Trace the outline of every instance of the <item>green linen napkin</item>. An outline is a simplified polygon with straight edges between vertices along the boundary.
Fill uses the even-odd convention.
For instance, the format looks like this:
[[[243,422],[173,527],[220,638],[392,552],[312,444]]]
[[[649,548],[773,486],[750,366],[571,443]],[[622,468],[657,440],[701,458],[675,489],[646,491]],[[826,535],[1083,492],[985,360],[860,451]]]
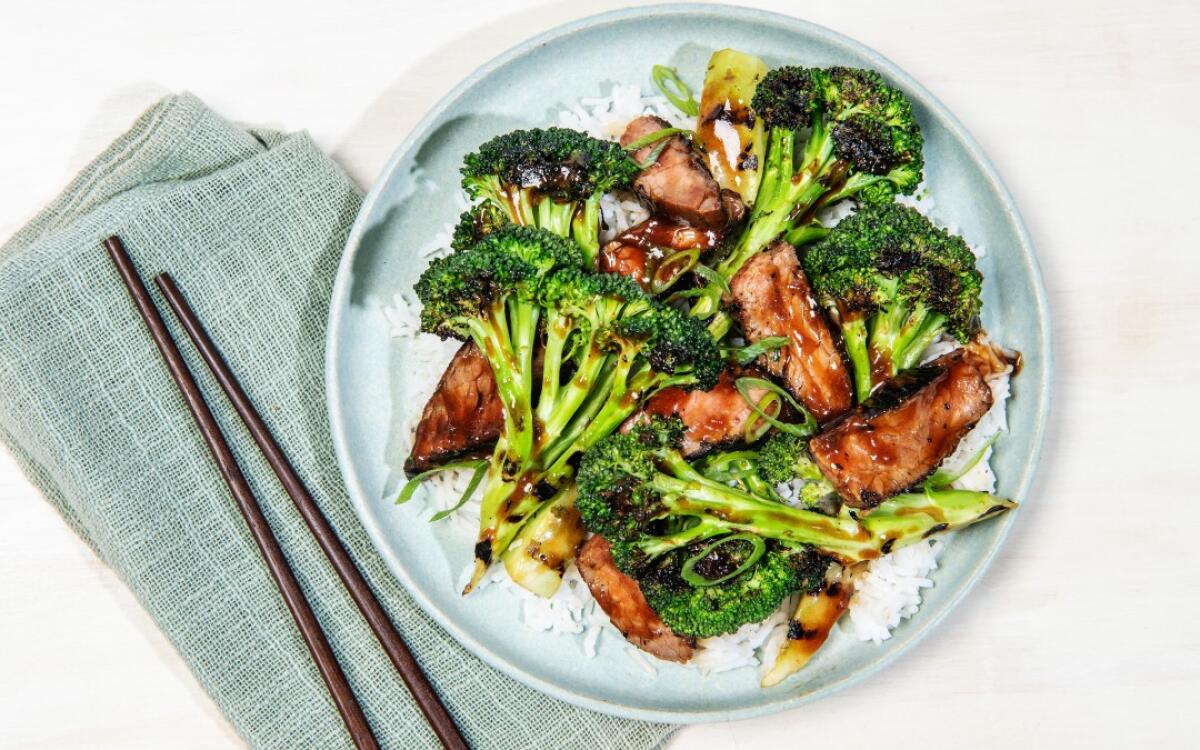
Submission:
[[[164,269],[173,273],[375,590],[473,746],[481,748],[647,748],[661,745],[672,727],[606,717],[547,698],[482,664],[427,618],[387,573],[350,508],[332,450],[324,405],[322,344],[334,270],[362,196],[343,171],[319,151],[307,135],[244,130],[220,118],[192,95],[167,97],[147,112],[0,251],[0,436],[32,480],[72,527],[127,583],[240,734],[254,749],[346,748],[352,744],[269,574],[127,295],[99,244],[107,234],[120,234],[145,279]],[[184,348],[383,746],[406,749],[438,746],[399,678],[250,439],[187,344]]]

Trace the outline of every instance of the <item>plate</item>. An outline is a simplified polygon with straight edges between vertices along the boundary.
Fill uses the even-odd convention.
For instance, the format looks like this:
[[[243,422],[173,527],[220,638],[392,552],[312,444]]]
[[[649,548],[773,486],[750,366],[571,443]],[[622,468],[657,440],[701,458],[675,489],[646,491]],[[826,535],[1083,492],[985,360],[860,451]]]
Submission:
[[[740,719],[782,710],[819,698],[875,672],[900,655],[942,620],[980,577],[1021,513],[1013,512],[958,533],[946,548],[920,611],[881,646],[861,643],[839,629],[803,672],[772,689],[760,690],[756,668],[703,676],[700,671],[658,661],[654,676],[628,657],[616,639],[603,639],[595,659],[584,658],[577,637],[536,632],[521,625],[518,601],[494,585],[463,599],[455,585],[471,557],[473,537],[427,521],[428,509],[393,504],[402,456],[389,449],[394,425],[422,404],[410,394],[414,383],[441,375],[410,366],[400,340],[391,338],[383,310],[397,291],[410,286],[426,265],[416,252],[455,219],[460,209],[454,198],[461,158],[491,136],[516,128],[549,125],[554,109],[600,93],[612,82],[641,82],[648,92],[651,65],[674,65],[696,90],[712,50],[730,46],[760,55],[768,64],[843,65],[874,68],[909,94],[926,137],[926,178],[936,205],[935,217],[985,249],[984,323],[996,340],[1023,352],[1025,365],[1009,403],[1010,434],[1000,439],[993,459],[999,493],[1023,502],[1037,461],[1047,415],[1051,366],[1048,318],[1044,291],[1031,243],[1012,199],[982,151],[953,115],[917,82],[879,54],[833,31],[785,16],[732,7],[672,5],[617,11],[568,24],[524,43],[483,66],[444,97],[400,145],[365,200],[348,240],[333,291],[327,337],[327,400],[335,448],[353,506],[383,559],[421,607],[462,645],[494,667],[556,698],[603,712],[634,718],[680,723]]]

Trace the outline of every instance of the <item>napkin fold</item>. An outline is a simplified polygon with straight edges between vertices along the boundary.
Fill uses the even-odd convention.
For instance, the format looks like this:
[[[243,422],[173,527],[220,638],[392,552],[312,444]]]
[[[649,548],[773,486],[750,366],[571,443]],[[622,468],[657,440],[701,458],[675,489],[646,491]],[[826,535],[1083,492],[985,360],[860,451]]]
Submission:
[[[648,748],[660,746],[673,727],[604,716],[548,698],[484,665],[427,618],[387,572],[349,506],[332,449],[324,406],[323,353],[327,308],[338,259],[361,200],[360,190],[306,135],[242,129],[224,120],[186,93],[161,100],[75,178],[57,199],[0,248],[0,439],[63,518],[129,586],[248,745],[254,748],[350,748],[351,742],[271,578],[147,334],[99,243],[106,235],[119,234],[146,280],[159,271],[172,272],[475,748]],[[439,747],[401,681],[293,507],[190,346],[182,345],[381,743],[395,749]]]

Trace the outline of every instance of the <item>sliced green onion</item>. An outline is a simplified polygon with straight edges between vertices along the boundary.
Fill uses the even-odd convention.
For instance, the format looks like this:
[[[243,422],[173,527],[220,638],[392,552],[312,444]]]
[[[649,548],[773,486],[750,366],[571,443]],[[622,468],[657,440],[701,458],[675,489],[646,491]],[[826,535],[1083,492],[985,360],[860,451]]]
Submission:
[[[639,169],[645,170],[654,165],[667,145],[667,141],[663,141],[653,148],[644,161],[640,162],[635,162]]]
[[[650,281],[650,292],[657,296],[672,286],[687,273],[697,265],[701,252],[701,248],[690,248],[673,253],[658,264]]]
[[[397,505],[406,503],[412,498],[417,488],[429,477],[439,472],[461,469],[473,469],[473,474],[467,487],[455,505],[448,509],[439,512],[430,518],[431,522],[439,521],[457,511],[468,501],[480,484],[486,472],[488,461],[483,459],[474,459],[451,462],[420,473],[408,481],[401,491],[396,501]]]
[[[697,264],[693,270],[699,276],[711,285],[718,287],[722,293],[728,293],[731,291],[728,281],[720,273],[705,265],[701,264]]]
[[[694,132],[683,128],[669,127],[654,131],[631,142],[622,148],[627,152],[634,152],[646,146],[671,137],[678,134],[687,134],[690,138]]]
[[[747,366],[763,354],[780,349],[788,343],[789,339],[783,336],[769,336],[746,346],[730,350],[730,354],[740,366]]]
[[[949,472],[939,468],[925,483],[927,488],[938,489],[945,489],[971,471],[983,458],[986,453],[993,445],[999,436],[999,431],[990,437],[962,468],[954,472]]]
[[[669,303],[684,299],[703,296],[711,294],[711,290],[699,287],[695,287],[684,290],[681,290],[673,293],[665,300]]]
[[[706,317],[710,317],[720,310],[720,304],[723,293],[730,291],[728,283],[720,274],[709,267],[698,263],[690,270],[706,282],[704,285],[673,293],[666,299],[669,304],[680,300],[692,298],[702,298],[708,300],[707,309],[712,311]],[[701,309],[701,304],[696,303],[691,310]],[[720,338],[724,336],[723,332],[715,337]]]
[[[695,587],[704,587],[716,585],[731,579],[741,574],[758,562],[766,550],[766,545],[763,539],[753,534],[743,533],[722,538],[708,544],[696,554],[688,558],[683,564],[680,575],[683,580]],[[695,566],[714,549],[725,543],[744,541],[750,542],[753,548],[749,556],[733,571],[716,579],[707,579],[694,570]]]
[[[762,437],[771,426],[769,422],[762,418],[756,413],[752,413],[746,421],[743,433],[743,442],[752,444]],[[777,418],[782,409],[782,402],[777,393],[767,393],[757,402],[758,409],[765,413],[770,411],[771,406],[775,406],[772,416]]]
[[[809,411],[795,400],[791,395],[775,383],[761,378],[749,377],[740,377],[735,382],[736,388],[753,411],[770,424],[778,429],[789,434],[801,437],[805,437],[814,434],[817,430],[817,424],[815,419]],[[757,402],[750,397],[749,390],[757,387],[778,394],[784,401],[804,417],[804,421],[799,423],[785,423],[766,413],[759,407]]]
[[[664,96],[680,111],[689,116],[695,117],[699,115],[699,104],[691,90],[679,77],[674,68],[662,65],[655,65],[652,69],[652,79],[655,85]]]

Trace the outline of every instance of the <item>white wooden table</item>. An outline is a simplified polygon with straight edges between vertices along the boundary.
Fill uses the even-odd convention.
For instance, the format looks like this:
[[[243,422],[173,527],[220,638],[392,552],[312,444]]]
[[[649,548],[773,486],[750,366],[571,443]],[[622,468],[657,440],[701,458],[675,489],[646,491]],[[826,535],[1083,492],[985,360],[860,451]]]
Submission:
[[[1200,686],[1200,551],[1193,504],[1200,498],[1200,433],[1195,426],[1200,378],[1200,246],[1195,228],[1200,187],[1200,10],[1193,0],[1026,0],[984,3],[816,1],[757,3],[838,29],[879,50],[928,85],[979,138],[1018,199],[1038,248],[1054,314],[1057,368],[1052,423],[1038,481],[1016,529],[983,582],[932,636],[885,672],[840,695],[794,712],[752,721],[684,729],[671,745],[678,750],[707,747],[1197,747],[1200,711],[1192,704]],[[0,14],[0,237],[10,235],[144,108],[164,92],[190,89],[228,118],[286,129],[306,128],[363,185],[369,185],[396,144],[434,101],[477,65],[535,32],[611,6],[603,2],[508,3],[443,0],[414,7],[392,0],[368,3],[218,0],[202,3],[95,0],[89,3],[10,3]],[[34,492],[6,454],[0,459],[0,748],[233,748],[241,743],[133,598]]]

